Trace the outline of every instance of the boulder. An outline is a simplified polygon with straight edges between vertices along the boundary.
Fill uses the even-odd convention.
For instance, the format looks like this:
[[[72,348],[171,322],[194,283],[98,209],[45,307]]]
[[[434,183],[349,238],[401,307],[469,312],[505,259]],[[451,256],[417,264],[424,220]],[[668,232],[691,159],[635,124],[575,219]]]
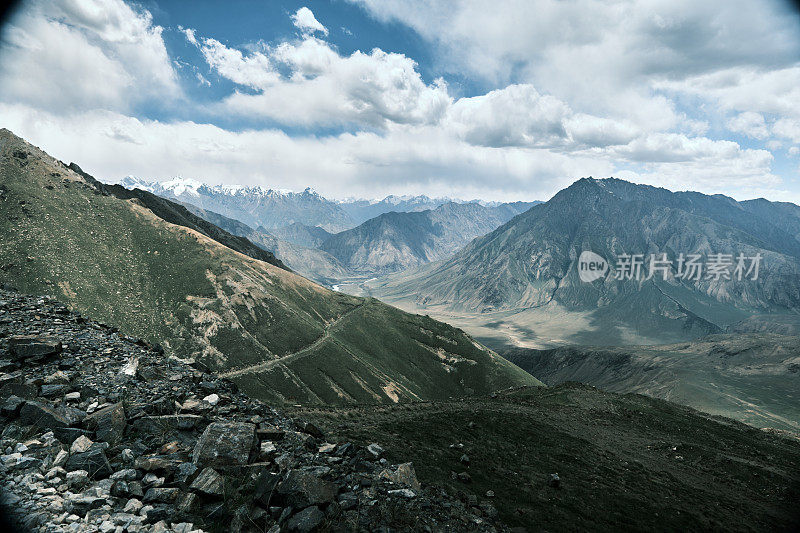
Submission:
[[[102,446],[98,444],[94,444],[90,449],[84,452],[71,455],[67,460],[64,467],[67,471],[83,470],[87,471],[89,476],[94,479],[101,479],[109,476],[114,472],[111,468]]]
[[[309,422],[303,421],[296,424],[299,430],[312,436],[319,439],[323,439],[323,434],[321,430],[316,426]]]
[[[333,502],[339,489],[334,484],[320,478],[312,473],[300,470],[290,470],[287,474],[286,478],[277,486],[277,492],[284,500],[289,505],[295,508],[304,508],[313,505],[321,505]]]
[[[409,462],[398,465],[397,469],[393,471],[387,469],[382,471],[379,475],[380,478],[388,480],[394,483],[408,487],[418,492],[421,490],[421,486],[416,476],[413,464]]]
[[[97,440],[107,442],[113,446],[120,442],[123,436],[127,422],[125,415],[124,408],[122,403],[117,403],[101,409],[87,416],[84,422],[85,427],[96,432],[95,433]]]
[[[14,395],[12,395],[5,399],[0,407],[0,413],[4,416],[9,418],[13,418],[19,415],[21,409],[25,402],[24,399]]]
[[[94,443],[87,437],[83,435],[81,435],[71,444],[70,449],[71,454],[83,453],[89,450]]]
[[[63,412],[43,403],[34,401],[28,401],[20,408],[20,423],[23,425],[33,425],[42,428],[55,430],[59,428],[70,426],[70,420],[65,416]]]
[[[147,490],[144,496],[143,502],[148,503],[148,502],[165,503],[172,503],[177,500],[181,493],[180,489],[174,488],[155,487]]]
[[[12,381],[3,384],[0,388],[0,398],[7,398],[11,396],[16,396],[28,400],[34,400],[38,395],[38,386],[33,383],[23,383]]]
[[[378,458],[384,453],[384,449],[379,445],[376,443],[375,443],[368,445],[367,450],[373,457]]]
[[[225,478],[216,472],[213,468],[207,467],[195,478],[190,487],[193,490],[212,496],[221,496],[224,494],[225,484]]]
[[[325,517],[324,513],[317,506],[310,506],[290,518],[286,524],[287,530],[291,532],[304,533],[309,533],[318,529],[321,525]]]
[[[22,335],[24,336],[14,336],[9,339],[9,352],[13,360],[20,361],[48,357],[60,354],[63,348],[60,341],[52,337],[34,336]]]
[[[193,462],[199,466],[227,466],[244,465],[248,463],[250,455],[256,444],[256,433],[254,424],[239,422],[214,422],[209,425],[198,440],[193,452]]]

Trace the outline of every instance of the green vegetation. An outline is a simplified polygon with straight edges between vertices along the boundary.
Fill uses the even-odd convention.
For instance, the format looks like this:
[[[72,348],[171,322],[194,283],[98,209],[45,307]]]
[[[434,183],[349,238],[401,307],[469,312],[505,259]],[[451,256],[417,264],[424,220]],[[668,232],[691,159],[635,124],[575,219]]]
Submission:
[[[800,492],[800,442],[725,419],[713,418],[672,403],[637,395],[608,394],[584,385],[566,384],[551,389],[521,388],[489,397],[377,407],[326,408],[307,407],[289,411],[321,426],[329,441],[350,440],[363,444],[379,442],[392,460],[412,460],[421,482],[476,496],[479,502],[492,502],[507,525],[526,527],[528,531],[689,530],[790,530],[800,525],[797,503]],[[561,487],[553,489],[548,482],[552,473],[560,475]],[[472,481],[466,484],[452,477],[467,471]],[[460,462],[465,453],[469,459],[469,467]],[[485,497],[491,489],[495,497]]]
[[[162,343],[169,354],[198,359],[217,372],[238,371],[236,378],[251,395],[276,402],[390,402],[413,398],[438,398],[485,392],[511,385],[539,384],[537,380],[471,340],[463,332],[429,319],[414,317],[380,303],[330,291],[281,268],[233,250],[206,235],[219,235],[215,228],[195,229],[166,222],[134,196],[128,200],[105,194],[102,187],[4,130],[0,132],[0,280],[32,294],[52,294],[89,317],[116,326],[126,333]],[[156,211],[187,217],[181,207],[165,200]],[[412,384],[417,375],[434,376],[438,381],[435,386]],[[269,363],[269,370],[241,371]]]

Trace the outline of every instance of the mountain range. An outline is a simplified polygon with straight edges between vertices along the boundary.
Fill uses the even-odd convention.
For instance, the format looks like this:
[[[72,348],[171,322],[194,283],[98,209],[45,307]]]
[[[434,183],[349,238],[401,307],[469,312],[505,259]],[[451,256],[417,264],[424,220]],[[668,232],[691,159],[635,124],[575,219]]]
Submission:
[[[331,236],[320,245],[321,249],[329,253],[355,272],[364,275],[376,275],[394,272],[448,258],[474,238],[486,234],[520,213],[531,207],[530,203],[501,204],[493,206],[486,206],[476,203],[461,203],[449,202],[433,209],[410,212],[393,212],[382,214],[361,224],[357,227]]]
[[[498,341],[530,347],[565,344],[635,344],[679,341],[722,331],[757,314],[796,316],[800,306],[800,241],[798,237],[798,208],[761,200],[738,202],[726,196],[667,190],[613,179],[600,180],[588,178],[579,180],[544,204],[538,204],[490,233],[473,241],[450,259],[366,284],[361,290],[407,308],[444,317],[480,336],[484,332]],[[580,255],[588,250],[604,262],[605,274],[592,282],[582,281],[578,271]],[[688,270],[679,271],[681,254],[699,256],[701,276],[680,276]],[[639,256],[643,261],[640,277],[626,276],[625,269],[615,269],[625,257]],[[714,276],[710,264],[719,253],[732,262],[721,276]],[[758,272],[736,278],[735,269],[740,253],[750,271],[758,256]],[[665,268],[648,275],[649,258],[661,259],[666,257]]]
[[[373,299],[363,299],[328,290],[288,270],[272,256],[243,239],[206,223],[177,203],[124,188],[105,186],[73,166],[67,166],[3,129],[0,133],[0,234],[4,235],[0,255],[0,280],[28,293],[57,295],[73,309],[164,347],[166,355],[195,360],[221,376],[234,380],[245,393],[276,403],[394,402],[411,399],[429,399],[485,392],[514,385],[537,385],[541,383],[457,329],[427,317],[405,313]]]
[[[399,196],[391,195],[379,200],[354,199],[330,200],[308,188],[301,192],[253,187],[209,185],[193,179],[179,178],[161,182],[128,176],[117,183],[128,189],[141,189],[161,196],[190,204],[240,221],[254,228],[261,227],[287,241],[306,246],[313,246],[314,238],[309,239],[304,233],[318,227],[330,233],[334,233],[353,228],[372,218],[391,212],[412,212],[434,209],[449,202],[462,203],[479,203],[488,207],[497,207],[499,202],[464,201],[447,198],[431,198],[425,195],[409,196]],[[307,226],[310,230],[303,231],[301,226]],[[521,205],[526,202],[515,202]]]

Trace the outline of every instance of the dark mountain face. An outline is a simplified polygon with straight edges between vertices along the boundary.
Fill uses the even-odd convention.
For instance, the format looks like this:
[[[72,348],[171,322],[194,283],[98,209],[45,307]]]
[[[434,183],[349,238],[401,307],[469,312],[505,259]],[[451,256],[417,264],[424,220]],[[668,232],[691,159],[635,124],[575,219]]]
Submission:
[[[458,203],[450,202],[432,210],[404,213],[390,212],[370,220],[353,229],[334,235],[322,244],[321,248],[336,257],[344,264],[355,271],[364,274],[380,274],[398,271],[447,258],[475,237],[488,233],[522,211],[529,204],[519,203],[488,207],[475,203]]]
[[[800,250],[794,227],[778,214],[785,210],[796,212],[787,206],[756,203],[739,203],[727,197],[674,192],[612,179],[606,180],[582,179],[541,205],[536,206],[487,235],[475,240],[440,267],[398,281],[391,290],[395,294],[413,295],[418,304],[460,310],[487,312],[560,306],[570,311],[593,312],[595,321],[658,332],[668,330],[691,336],[716,332],[756,312],[795,313],[800,309]],[[680,254],[700,254],[706,263],[713,254],[739,254],[751,258],[760,253],[758,280],[707,277],[709,266],[699,279],[678,278],[677,259]],[[588,249],[604,259],[610,268],[608,274],[592,282],[580,281],[577,258]],[[641,254],[644,264],[640,279],[615,279],[615,267],[622,254]],[[671,263],[666,274],[660,271],[647,280],[650,254],[660,258],[665,252]]]
[[[504,350],[502,355],[552,386],[567,382],[583,382],[612,392],[637,393],[681,403],[709,413],[733,418],[761,428],[773,427],[796,432],[800,430],[800,407],[796,391],[800,390],[800,337],[771,333],[709,335],[693,341],[667,345],[610,347],[568,346],[544,350],[516,348]]]
[[[270,233],[283,240],[294,244],[310,248],[317,248],[333,234],[318,226],[309,226],[296,222],[289,225],[273,229]],[[266,230],[260,226],[259,230]]]

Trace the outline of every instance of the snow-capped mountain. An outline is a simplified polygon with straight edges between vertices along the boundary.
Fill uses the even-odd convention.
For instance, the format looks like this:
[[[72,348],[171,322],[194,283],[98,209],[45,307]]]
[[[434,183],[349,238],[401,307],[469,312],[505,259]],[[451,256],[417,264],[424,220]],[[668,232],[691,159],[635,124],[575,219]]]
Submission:
[[[297,223],[312,227],[318,226],[330,232],[342,231],[356,225],[348,214],[338,203],[328,200],[309,188],[301,192],[295,192],[284,190],[268,189],[258,186],[250,187],[219,185],[208,185],[192,179],[179,178],[164,182],[150,181],[128,176],[118,182],[127,188],[139,188],[167,198],[175,199],[240,221],[253,227],[263,227],[269,229],[279,228]]]
[[[329,200],[308,187],[302,192],[253,186],[210,185],[190,178],[177,178],[163,182],[143,180],[129,175],[118,182],[128,189],[139,188],[167,198],[174,199],[238,220],[254,228],[262,227],[268,230],[295,229],[300,225],[312,228],[319,227],[330,233],[336,233],[353,228],[371,219],[390,212],[418,212],[435,209],[450,202],[459,204],[476,203],[486,207],[496,207],[507,204],[477,200],[467,201],[442,197],[433,198],[423,195],[390,195],[382,199],[357,199]],[[520,212],[533,204],[518,202]]]

